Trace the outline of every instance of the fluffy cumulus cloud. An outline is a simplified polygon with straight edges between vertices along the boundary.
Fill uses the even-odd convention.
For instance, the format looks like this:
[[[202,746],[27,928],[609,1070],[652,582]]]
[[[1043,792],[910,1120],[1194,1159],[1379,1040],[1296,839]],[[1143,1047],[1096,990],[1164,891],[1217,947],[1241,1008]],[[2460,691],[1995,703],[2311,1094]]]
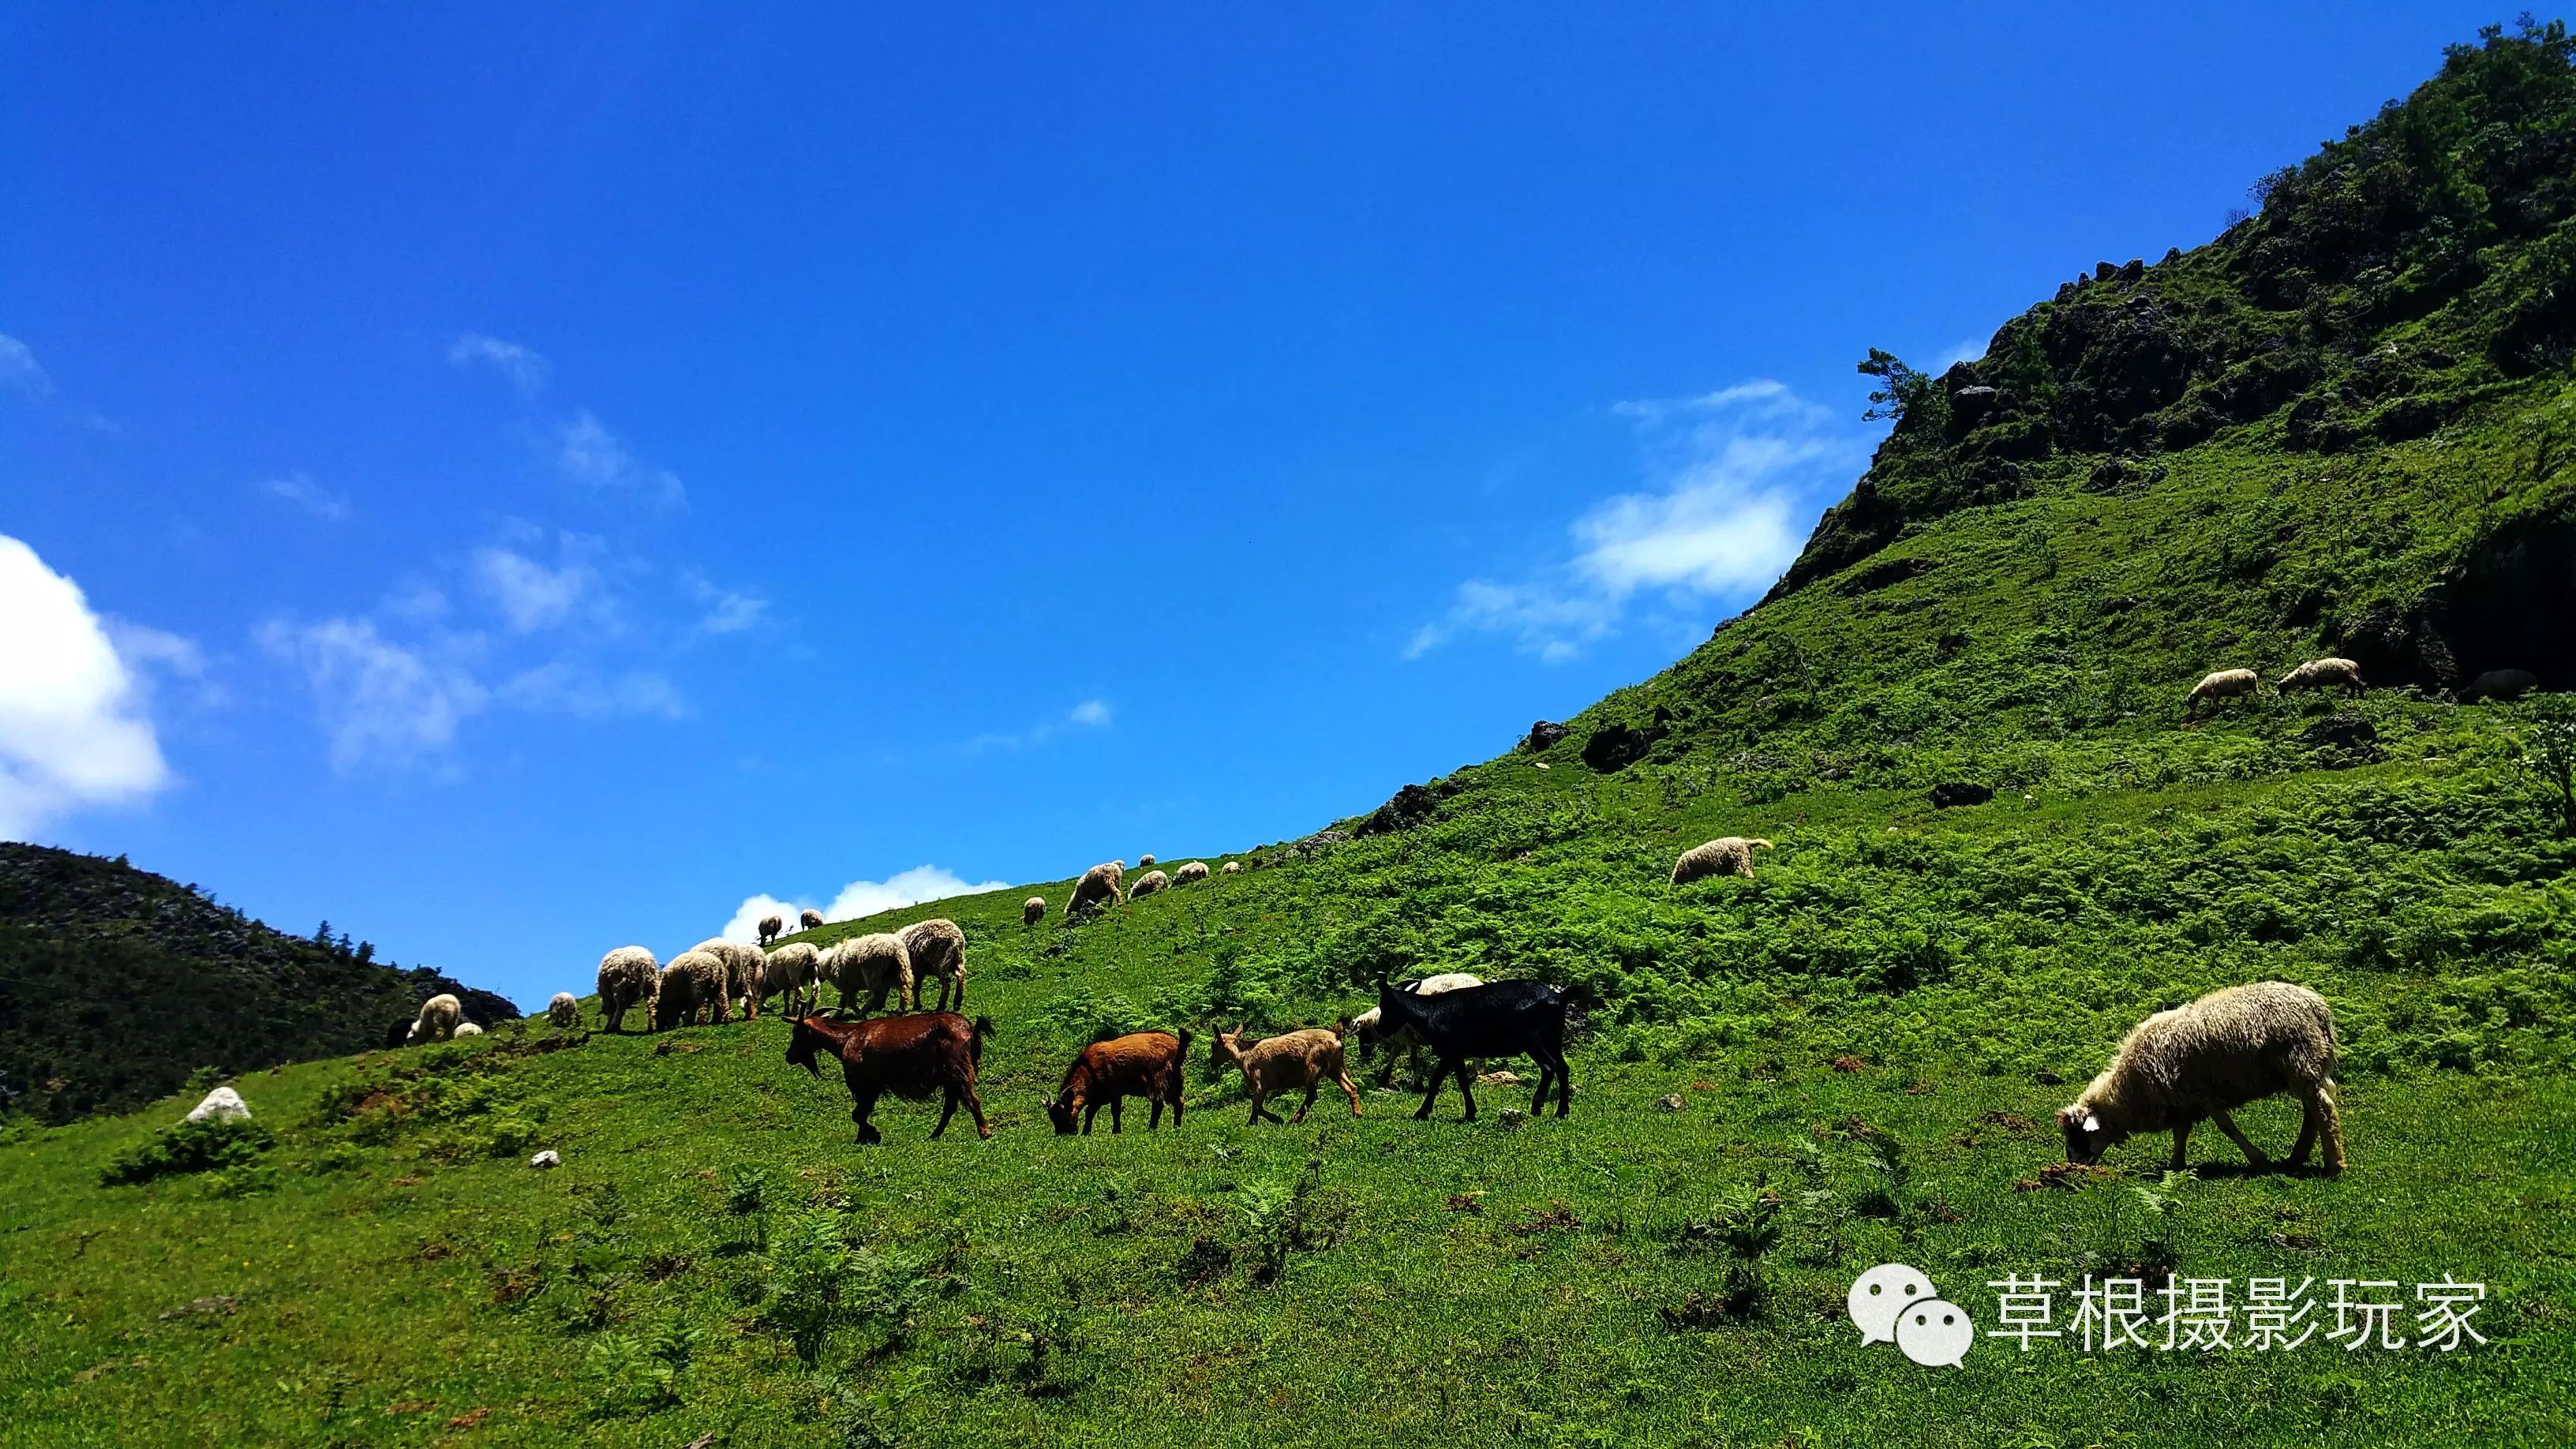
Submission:
[[[109,625],[93,612],[77,584],[49,568],[31,547],[13,537],[0,536],[0,671],[0,838],[25,839],[60,815],[83,806],[137,802],[166,787],[172,777],[144,708],[144,688],[133,659],[120,656]],[[158,631],[136,630],[127,636],[168,662],[195,663],[194,647]]]
[[[1657,487],[1604,499],[1570,525],[1571,555],[1523,581],[1472,579],[1461,585],[1445,615],[1416,629],[1404,649],[1415,658],[1466,633],[1499,633],[1542,660],[1563,661],[1616,630],[1641,595],[1679,612],[1744,601],[1775,580],[1794,558],[1814,517],[1866,461],[1866,441],[1782,384],[1765,378],[1694,397],[1623,402],[1611,410],[1632,423]]]
[[[561,561],[550,565],[510,548],[488,546],[475,549],[470,565],[475,584],[512,632],[524,634],[559,626],[583,614],[594,613],[604,605],[599,572],[587,556],[592,552],[568,537]]]
[[[828,905],[820,908],[827,922],[848,920],[929,901],[1006,889],[1006,881],[969,882],[946,868],[925,864],[895,874],[883,881],[857,880],[842,886]],[[815,905],[809,900],[788,901],[765,893],[747,896],[719,934],[725,940],[756,942],[759,921],[775,914],[793,931],[802,911]]]
[[[257,632],[257,641],[271,656],[297,669],[310,689],[330,744],[333,766],[345,773],[371,762],[403,766],[446,750],[455,740],[460,722],[487,707],[491,694],[462,663],[431,650],[390,640],[372,620],[337,617],[311,623],[267,622]]]

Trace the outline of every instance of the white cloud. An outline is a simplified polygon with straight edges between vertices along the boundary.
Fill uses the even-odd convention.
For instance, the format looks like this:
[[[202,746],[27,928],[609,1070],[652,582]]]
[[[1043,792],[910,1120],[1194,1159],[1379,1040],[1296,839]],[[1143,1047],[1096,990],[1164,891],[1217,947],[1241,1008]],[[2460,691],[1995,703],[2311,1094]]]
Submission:
[[[334,618],[304,626],[273,619],[255,635],[267,653],[300,669],[316,698],[335,768],[346,772],[373,759],[401,766],[452,745],[460,721],[486,707],[490,693],[463,668],[384,638],[371,620]]]
[[[1771,583],[1795,557],[1814,516],[1866,461],[1866,444],[1857,433],[1838,428],[1830,411],[1805,400],[1777,380],[1757,379],[1703,395],[1614,403],[1612,413],[1634,421],[1649,470],[1661,479],[1655,490],[1608,497],[1569,526],[1574,554],[1518,583],[1474,578],[1461,585],[1447,614],[1414,630],[1401,653],[1410,660],[1470,632],[1511,636],[1518,648],[1554,663],[1615,632],[1638,594],[1655,590],[1676,609],[1695,608],[1714,598],[1740,601]]]
[[[49,395],[53,390],[51,381],[26,343],[5,334],[0,334],[0,383],[40,396]]]
[[[729,589],[716,585],[693,570],[684,572],[683,581],[693,598],[705,609],[696,627],[698,632],[707,635],[725,635],[751,629],[766,619],[770,605],[766,599],[754,593]]]
[[[255,490],[327,521],[338,522],[346,519],[352,510],[346,497],[316,483],[307,475],[300,472],[260,480],[252,484]]]
[[[1932,370],[1936,374],[1945,372],[1952,366],[1960,362],[1974,362],[1983,360],[1988,350],[1988,340],[1972,337],[1956,343],[1942,354]]]
[[[172,779],[151,724],[142,709],[142,686],[75,582],[50,570],[27,544],[0,535],[0,630],[0,838],[23,839],[69,810],[89,805],[134,802],[163,789]],[[185,644],[174,637],[147,630],[153,639]]]
[[[594,613],[605,608],[598,572],[586,559],[598,550],[568,535],[564,547],[565,561],[552,568],[513,550],[489,546],[475,549],[470,563],[476,583],[513,632],[526,634],[563,624],[579,613]]]
[[[587,408],[558,426],[556,437],[556,464],[565,476],[576,482],[603,491],[629,493],[660,506],[679,506],[685,503],[685,490],[676,474],[640,464]]]
[[[1040,744],[1070,728],[1096,729],[1109,727],[1112,722],[1112,710],[1106,702],[1098,699],[1087,699],[1078,703],[1061,716],[1043,721],[1025,730],[1013,732],[988,732],[968,741],[963,748],[969,753],[979,753],[990,750],[1016,750]]]
[[[485,364],[500,372],[523,397],[532,397],[542,389],[550,374],[551,365],[541,354],[521,344],[468,331],[459,336],[449,349],[448,360],[459,368]]]
[[[1107,727],[1111,722],[1111,712],[1109,706],[1101,700],[1091,699],[1077,704],[1067,715],[1067,723],[1087,727]]]
[[[828,922],[845,921],[930,901],[1006,889],[1009,883],[996,880],[970,883],[946,868],[926,864],[896,873],[883,882],[859,880],[843,885],[822,913]],[[719,934],[722,939],[756,943],[758,921],[775,913],[793,930],[801,912],[814,904],[807,900],[785,900],[765,893],[747,896]]]
[[[532,711],[568,714],[579,717],[646,716],[674,719],[686,717],[688,710],[678,690],[666,676],[652,671],[629,672],[607,679],[568,661],[559,660],[519,672],[501,684],[495,693],[500,702]]]

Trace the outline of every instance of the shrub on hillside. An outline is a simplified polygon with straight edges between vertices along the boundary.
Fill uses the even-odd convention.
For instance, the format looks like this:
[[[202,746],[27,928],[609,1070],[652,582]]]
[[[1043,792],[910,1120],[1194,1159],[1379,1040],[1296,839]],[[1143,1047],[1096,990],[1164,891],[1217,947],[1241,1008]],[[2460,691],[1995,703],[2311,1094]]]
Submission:
[[[99,1171],[101,1185],[138,1184],[167,1176],[247,1167],[277,1141],[273,1132],[255,1119],[218,1117],[182,1122],[116,1155]]]

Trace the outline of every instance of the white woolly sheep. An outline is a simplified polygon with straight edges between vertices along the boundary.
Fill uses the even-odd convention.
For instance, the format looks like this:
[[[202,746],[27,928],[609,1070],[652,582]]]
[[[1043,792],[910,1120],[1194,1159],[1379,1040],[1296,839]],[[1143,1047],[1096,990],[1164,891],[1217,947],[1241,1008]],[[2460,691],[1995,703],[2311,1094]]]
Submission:
[[[1240,873],[1242,868],[1241,861],[1228,860],[1220,868],[1220,874],[1231,875]]]
[[[1149,869],[1156,865],[1156,858],[1151,852],[1139,856],[1138,869]]]
[[[1115,860],[1090,867],[1077,884],[1066,909],[1067,919],[1080,916],[1088,909],[1095,909],[1105,902],[1123,903],[1126,898],[1123,888],[1124,864]]]
[[[460,1021],[452,1035],[459,1039],[484,1035],[484,1028],[477,1024],[470,1021]]]
[[[2365,691],[2358,664],[2348,658],[2328,657],[2302,663],[2278,681],[2276,687],[2283,692],[2316,688],[2340,688],[2355,696]]]
[[[818,910],[807,908],[800,912],[800,930],[811,930],[819,927],[825,923],[822,915]]]
[[[2336,1061],[2336,1038],[2329,1004],[2313,990],[2279,981],[2223,988],[2182,1007],[2149,1015],[2123,1038],[2113,1062],[2059,1116],[2070,1162],[2095,1163],[2107,1148],[2132,1135],[2169,1129],[2173,1134],[2172,1169],[2185,1169],[2188,1133],[2198,1120],[2210,1117],[2258,1169],[2268,1160],[2233,1122],[2230,1111],[2258,1099],[2287,1093],[2303,1103],[2302,1128],[2287,1163],[2299,1167],[2322,1136],[2324,1169],[2331,1174],[2344,1169],[2344,1147],[2331,1077]]]
[[[839,1011],[849,1014],[854,999],[861,991],[868,994],[867,1014],[882,1010],[890,992],[897,1011],[910,1011],[918,1000],[911,959],[901,936],[890,933],[876,933],[846,939],[836,945],[827,962],[833,984],[839,989]]]
[[[762,918],[757,927],[758,945],[765,950],[784,930],[784,921],[779,915],[771,915]]]
[[[725,992],[729,1001],[746,1003],[753,985],[764,968],[765,956],[761,948],[743,943],[711,938],[690,949],[714,955],[727,966]]]
[[[1391,1032],[1381,1032],[1382,1008],[1373,1006],[1351,1018],[1349,1025],[1361,1048],[1362,1061],[1366,1061],[1380,1045],[1388,1047],[1389,1054],[1380,1074],[1381,1085],[1393,1076],[1398,1048],[1404,1050],[1419,1076],[1422,1041],[1408,1029],[1400,1027]],[[1415,995],[1439,995],[1456,989],[1485,985],[1482,978],[1469,973],[1454,972],[1436,974],[1400,988]]]
[[[2529,671],[2520,669],[2499,669],[2482,672],[2460,692],[2459,697],[2464,704],[2487,699],[2514,699],[2538,687],[2537,677]]]
[[[1670,877],[1670,884],[1678,885],[1717,875],[1732,875],[1749,879],[1754,876],[1753,848],[1771,849],[1774,843],[1764,838],[1726,837],[1709,841],[1684,852],[1678,857]]]
[[[662,970],[653,1005],[652,1022],[655,1031],[696,1023],[702,1013],[711,1013],[714,1024],[728,1022],[728,968],[724,960],[711,952],[693,949],[677,956]]]
[[[1032,896],[1025,901],[1023,907],[1023,916],[1024,926],[1035,926],[1043,920],[1047,909],[1047,902],[1043,896]]]
[[[2260,683],[2260,676],[2253,670],[2240,668],[2216,671],[2207,675],[2189,692],[2186,702],[2186,715],[2195,711],[2203,702],[2256,694]]]
[[[1184,884],[1206,880],[1210,874],[1209,867],[1202,862],[1192,861],[1179,866],[1174,873],[1174,884]]]
[[[606,1031],[621,1033],[624,1014],[634,1007],[645,1007],[648,1029],[651,1022],[651,1003],[659,981],[660,966],[652,952],[642,946],[630,945],[613,949],[604,955],[598,967],[597,984]]]
[[[578,999],[568,992],[553,993],[548,1005],[548,1019],[557,1030],[569,1030],[579,1025],[580,1013]]]
[[[1140,877],[1128,891],[1128,898],[1131,902],[1170,888],[1171,883],[1170,876],[1159,870],[1153,870]]]
[[[921,1005],[931,978],[940,981],[938,1011],[963,1010],[967,972],[965,935],[953,920],[935,917],[903,928],[899,933],[913,970],[917,1005]],[[956,995],[952,1006],[950,996],[952,984]]]
[[[814,943],[799,941],[777,947],[768,954],[756,979],[748,1003],[748,1016],[755,1019],[766,1000],[773,995],[784,997],[784,1011],[791,1019],[819,1009],[818,979],[821,953]]]
[[[439,993],[422,1002],[406,1041],[445,1040],[451,1038],[462,1018],[460,998],[450,993]]]

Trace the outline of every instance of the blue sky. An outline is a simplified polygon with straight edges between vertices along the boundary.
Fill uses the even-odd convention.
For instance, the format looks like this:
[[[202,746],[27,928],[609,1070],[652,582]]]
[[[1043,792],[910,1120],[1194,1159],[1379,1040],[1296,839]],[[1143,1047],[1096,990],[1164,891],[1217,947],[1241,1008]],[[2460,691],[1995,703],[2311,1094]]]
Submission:
[[[2255,180],[2407,90],[2496,11],[2418,4],[1839,12],[1831,22],[1692,7],[750,7],[16,6],[0,15],[0,538],[0,833],[123,854],[294,931],[326,917],[407,964],[426,961],[533,1003],[629,940],[666,953],[722,928],[756,894],[854,911],[970,883],[1062,878],[1106,857],[1210,855],[1306,833],[1665,666],[1763,589],[1874,443],[1853,363],[1872,345],[1937,366],[2083,268],[2206,241]]]

